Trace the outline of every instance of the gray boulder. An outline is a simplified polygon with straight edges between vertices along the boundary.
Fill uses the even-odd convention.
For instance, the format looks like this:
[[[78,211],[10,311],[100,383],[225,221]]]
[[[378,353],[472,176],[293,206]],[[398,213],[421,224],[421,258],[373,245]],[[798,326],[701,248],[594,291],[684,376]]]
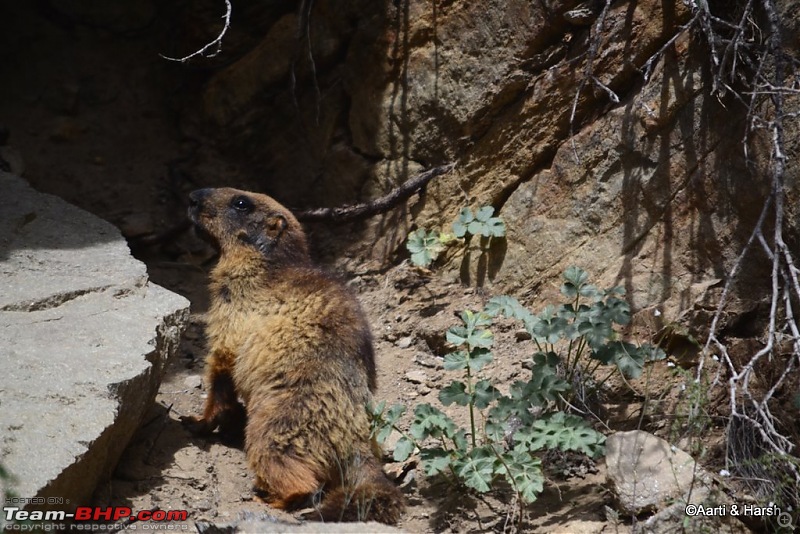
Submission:
[[[653,511],[664,505],[670,500],[677,499],[685,503],[700,503],[708,496],[711,479],[708,473],[701,469],[690,456],[662,439],[643,431],[618,432],[608,437],[606,443],[606,458],[608,485],[617,498],[620,511],[626,514],[638,515],[643,512]]]
[[[132,257],[117,228],[53,196],[36,192],[17,176],[0,172],[0,189],[3,193],[0,215],[0,461],[15,479],[11,489],[29,504],[28,509],[68,509],[87,504],[98,482],[109,475],[154,398],[168,361],[176,349],[188,317],[189,301],[149,282],[145,266]]]

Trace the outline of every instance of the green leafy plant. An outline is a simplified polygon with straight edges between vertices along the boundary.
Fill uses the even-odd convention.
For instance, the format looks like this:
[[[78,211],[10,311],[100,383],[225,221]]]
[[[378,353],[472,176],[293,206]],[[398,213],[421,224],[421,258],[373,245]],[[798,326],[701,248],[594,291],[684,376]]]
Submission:
[[[570,267],[563,273],[561,291],[567,300],[556,306],[550,305],[537,315],[531,313],[512,297],[504,296],[492,298],[487,305],[487,313],[494,317],[501,315],[521,320],[539,350],[533,355],[533,373],[542,377],[554,376],[560,368],[567,384],[580,383],[582,389],[598,389],[618,371],[626,378],[639,378],[646,362],[663,359],[666,355],[662,350],[651,345],[636,345],[623,341],[615,330],[615,326],[624,326],[630,322],[630,305],[622,298],[626,292],[620,286],[602,290],[588,282],[588,273],[577,267]],[[605,375],[596,381],[593,375],[602,366],[610,367]]]
[[[428,231],[421,228],[409,234],[406,244],[406,248],[411,254],[411,260],[414,265],[425,267],[429,266],[438,256],[445,247],[446,241],[442,240],[443,235],[435,231]]]
[[[446,414],[430,404],[416,405],[408,432],[401,431],[398,424],[406,409],[400,404],[387,409],[385,403],[370,407],[374,435],[381,444],[394,429],[402,433],[394,449],[394,461],[403,461],[419,449],[421,467],[427,476],[442,474],[480,493],[492,490],[500,479],[506,481],[524,502],[533,502],[543,489],[544,477],[539,456],[548,449],[579,452],[595,457],[603,453],[605,436],[591,427],[582,417],[564,411],[573,388],[572,378],[580,371],[587,381],[590,371],[603,364],[628,376],[639,376],[646,361],[663,357],[663,353],[651,347],[640,347],[621,341],[612,326],[629,322],[630,311],[618,288],[602,291],[587,283],[588,275],[580,269],[572,268],[565,271],[562,292],[570,301],[558,306],[549,306],[536,316],[510,296],[493,297],[481,312],[466,311],[461,314],[461,324],[450,327],[445,336],[455,350],[444,357],[444,370],[460,373],[460,377],[439,391],[441,405],[463,407],[469,416],[469,428],[461,428]],[[505,395],[487,379],[481,377],[482,372],[493,360],[494,336],[490,328],[499,314],[521,320],[530,333],[535,346],[528,381],[516,381]]]
[[[465,239],[471,236],[480,236],[485,239],[504,237],[506,232],[505,224],[500,218],[494,216],[494,208],[490,206],[482,206],[474,213],[468,206],[461,210],[458,219],[452,224],[453,234],[434,230],[418,229],[410,233],[407,239],[406,248],[411,254],[411,260],[413,264],[422,267],[427,267],[435,260],[448,244],[456,239]]]
[[[455,237],[462,238],[469,234],[471,235],[489,237],[503,237],[506,233],[505,223],[498,217],[494,217],[494,208],[491,206],[483,206],[474,213],[469,207],[462,208],[458,218],[452,225]]]

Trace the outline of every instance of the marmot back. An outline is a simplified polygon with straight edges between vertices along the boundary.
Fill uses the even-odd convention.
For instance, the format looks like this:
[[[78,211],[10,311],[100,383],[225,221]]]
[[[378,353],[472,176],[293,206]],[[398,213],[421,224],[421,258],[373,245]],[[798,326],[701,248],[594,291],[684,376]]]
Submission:
[[[373,346],[369,326],[353,293],[340,282],[311,264],[305,235],[298,221],[288,210],[268,196],[225,188],[198,190],[191,194],[190,217],[200,231],[220,249],[220,260],[211,275],[211,300],[207,330],[210,347],[206,365],[206,378],[209,392],[203,417],[186,421],[196,431],[210,432],[219,427],[222,432],[233,431],[246,416],[245,448],[250,466],[256,473],[256,487],[264,492],[266,503],[281,509],[302,503],[321,490],[325,491],[320,512],[325,520],[374,520],[396,524],[405,506],[402,494],[384,475],[370,438],[369,421],[365,406],[376,386]],[[238,395],[245,401],[245,409],[237,402]]]

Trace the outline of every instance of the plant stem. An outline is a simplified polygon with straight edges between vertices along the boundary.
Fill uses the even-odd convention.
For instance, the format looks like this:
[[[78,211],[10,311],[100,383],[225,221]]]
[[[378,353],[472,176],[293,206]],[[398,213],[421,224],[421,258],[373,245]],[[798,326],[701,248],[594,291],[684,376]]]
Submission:
[[[467,350],[467,365],[466,369],[467,389],[469,396],[469,411],[471,430],[471,439],[473,448],[477,448],[475,419],[474,414],[474,402],[473,398],[474,394],[472,381],[471,368],[469,364],[471,360],[471,351]]]

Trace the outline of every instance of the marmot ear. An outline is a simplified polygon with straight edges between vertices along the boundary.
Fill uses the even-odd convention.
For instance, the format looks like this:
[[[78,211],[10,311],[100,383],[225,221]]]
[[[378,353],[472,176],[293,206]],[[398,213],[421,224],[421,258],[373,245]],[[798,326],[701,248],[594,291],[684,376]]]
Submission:
[[[277,239],[288,226],[288,220],[282,215],[278,214],[274,214],[267,217],[265,221],[265,226],[264,230],[267,236],[273,239]]]
[[[282,234],[288,226],[288,221],[283,215],[277,214],[271,214],[264,219],[263,228],[252,241],[252,242],[264,256],[268,256],[274,248]]]

